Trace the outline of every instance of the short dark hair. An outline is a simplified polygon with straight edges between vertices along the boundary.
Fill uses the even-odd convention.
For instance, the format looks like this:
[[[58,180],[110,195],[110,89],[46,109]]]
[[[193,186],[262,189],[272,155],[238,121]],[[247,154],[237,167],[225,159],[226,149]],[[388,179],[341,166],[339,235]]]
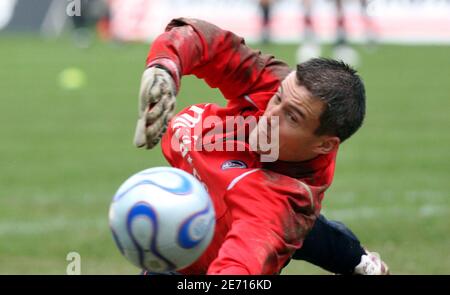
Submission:
[[[320,126],[316,129],[315,134],[320,135],[328,134],[337,136],[342,142],[354,134],[359,129],[363,122],[365,115],[365,88],[363,82],[355,70],[343,62],[324,58],[314,58],[297,65],[296,77],[299,83],[305,87],[314,97],[322,100],[325,104],[325,108],[320,117]]]

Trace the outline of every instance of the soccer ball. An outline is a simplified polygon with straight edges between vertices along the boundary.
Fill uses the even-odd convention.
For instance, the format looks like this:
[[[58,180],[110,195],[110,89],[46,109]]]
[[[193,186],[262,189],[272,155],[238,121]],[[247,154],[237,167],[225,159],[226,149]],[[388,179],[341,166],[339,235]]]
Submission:
[[[215,221],[215,212],[211,199],[202,184],[192,175],[182,170],[170,167],[158,167],[142,171],[130,177],[120,186],[111,203],[109,213],[109,224],[116,244],[122,254],[132,263],[142,269],[154,272],[161,272],[178,270],[188,266],[197,260],[210,244],[214,233]]]

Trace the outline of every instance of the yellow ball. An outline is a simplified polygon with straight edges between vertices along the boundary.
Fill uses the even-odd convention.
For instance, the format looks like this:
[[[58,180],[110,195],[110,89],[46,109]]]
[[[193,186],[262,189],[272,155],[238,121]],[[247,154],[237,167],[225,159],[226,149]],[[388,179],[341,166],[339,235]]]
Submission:
[[[73,67],[69,68],[67,68],[62,71],[59,75],[59,81],[60,85],[63,89],[74,90],[78,89],[84,86],[86,82],[86,77],[84,73],[81,69]]]

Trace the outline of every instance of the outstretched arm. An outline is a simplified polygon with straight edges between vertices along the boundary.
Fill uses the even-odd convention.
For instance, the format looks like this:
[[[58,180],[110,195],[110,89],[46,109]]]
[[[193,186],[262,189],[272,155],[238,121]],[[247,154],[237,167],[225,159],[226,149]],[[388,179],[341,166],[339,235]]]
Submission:
[[[180,85],[181,76],[193,74],[207,82],[210,87],[218,88],[227,99],[236,98],[254,91],[263,89],[267,91],[285,77],[290,71],[286,64],[275,59],[271,56],[262,54],[258,51],[253,50],[247,46],[242,38],[229,31],[224,30],[208,22],[195,19],[179,18],[171,21],[168,25],[165,32],[156,39],[152,45],[147,58],[147,66],[159,65],[165,67],[174,79],[178,89]]]
[[[227,99],[235,99],[239,104],[239,99],[244,99],[244,95],[256,92],[275,92],[281,81],[290,71],[286,64],[269,56],[253,50],[246,46],[243,39],[232,33],[207,22],[193,19],[180,18],[171,21],[167,27],[165,32],[156,39],[152,45],[147,58],[147,67],[142,77],[139,99],[139,119],[136,129],[134,142],[137,147],[153,148],[157,144],[167,128],[167,123],[174,114],[175,104],[175,96],[179,89],[182,76],[192,74],[205,80],[211,87],[218,88]]]

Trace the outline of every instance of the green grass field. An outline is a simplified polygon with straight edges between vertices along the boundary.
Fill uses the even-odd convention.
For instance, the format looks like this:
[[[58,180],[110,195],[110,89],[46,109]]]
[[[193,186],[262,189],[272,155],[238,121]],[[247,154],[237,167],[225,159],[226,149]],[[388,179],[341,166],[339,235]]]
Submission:
[[[2,35],[0,43],[0,274],[66,274],[66,255],[72,251],[80,252],[82,274],[135,274],[139,271],[124,259],[114,245],[107,223],[107,213],[112,196],[120,184],[131,174],[148,167],[167,165],[159,149],[150,151],[134,149],[132,140],[137,113],[137,93],[148,46],[140,44],[118,45],[97,43],[88,50],[76,49],[69,40],[44,40],[33,37]],[[366,247],[380,252],[394,274],[450,274],[450,115],[450,47],[426,47],[382,46],[372,53],[358,47],[363,61],[359,69],[367,85],[368,111],[365,124],[357,135],[341,147],[338,159],[335,180],[324,201],[324,212],[329,218],[343,221],[360,237]],[[182,90],[178,97],[178,107],[205,101],[224,102],[219,94],[191,76],[182,81]],[[84,88],[71,91],[62,89],[58,83],[58,75],[64,68],[76,66],[86,73],[88,80]],[[261,48],[294,65],[295,46],[267,46]],[[326,274],[321,270],[304,262],[293,262],[285,269],[284,274]]]

